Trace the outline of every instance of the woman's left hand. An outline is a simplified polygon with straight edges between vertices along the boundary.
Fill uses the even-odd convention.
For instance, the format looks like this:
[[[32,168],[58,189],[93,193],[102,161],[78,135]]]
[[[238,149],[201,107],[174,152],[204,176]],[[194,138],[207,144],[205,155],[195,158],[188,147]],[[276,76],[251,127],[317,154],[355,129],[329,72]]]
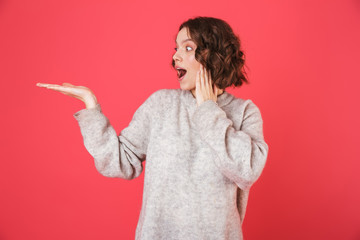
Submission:
[[[197,105],[199,106],[204,102],[208,100],[213,100],[216,104],[217,100],[217,96],[219,91],[215,84],[213,90],[211,78],[208,72],[203,66],[204,65],[200,64],[200,69],[197,74],[196,79],[196,95]]]

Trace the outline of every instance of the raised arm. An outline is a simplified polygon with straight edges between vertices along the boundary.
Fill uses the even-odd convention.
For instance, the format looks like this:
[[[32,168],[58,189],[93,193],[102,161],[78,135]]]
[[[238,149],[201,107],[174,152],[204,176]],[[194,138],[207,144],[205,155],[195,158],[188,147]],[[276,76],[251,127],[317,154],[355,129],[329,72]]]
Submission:
[[[197,75],[196,80],[196,91],[197,108],[192,117],[192,119],[202,140],[208,143],[216,156],[215,162],[222,174],[238,185],[238,187],[245,191],[249,190],[251,186],[259,177],[265,165],[268,152],[268,146],[264,140],[263,133],[263,123],[260,111],[256,105],[250,100],[246,100],[242,105],[242,123],[240,129],[235,129],[231,120],[227,117],[225,112],[216,104],[219,89],[215,84],[212,88],[212,82],[211,77],[203,65],[200,65],[200,70]],[[240,106],[236,111],[241,111]]]
[[[246,190],[250,189],[251,185],[258,179],[265,165],[268,152],[268,146],[265,141],[263,135],[263,121],[258,107],[249,99],[244,102],[245,108],[244,108],[242,125],[240,130],[234,129],[232,121],[227,117],[225,112],[212,100],[207,100],[200,105],[194,113],[192,120],[195,124],[200,137],[209,145],[216,155],[215,162],[223,174],[238,185],[241,189]]]
[[[93,109],[82,109],[74,114],[75,119],[78,121],[85,146],[89,153],[93,156],[97,170],[103,175],[109,177],[117,177],[127,179],[132,179],[140,175],[143,168],[142,163],[146,158],[146,152],[150,134],[151,118],[150,112],[152,99],[150,96],[136,111],[128,127],[122,130],[118,137],[109,120],[102,112],[99,104]]]
[[[117,177],[127,179],[132,179],[140,175],[143,168],[142,163],[146,158],[146,151],[150,135],[151,117],[152,104],[154,93],[137,109],[128,127],[122,130],[119,137],[108,119],[103,113],[100,105],[95,98],[85,94],[91,92],[88,88],[76,86],[70,84],[66,84],[62,86],[53,84],[37,84],[39,86],[58,91],[70,96],[75,97],[84,101],[86,108],[76,112],[73,116],[78,122],[85,146],[94,159],[96,169],[103,175],[109,177]],[[83,93],[80,97],[81,92]]]

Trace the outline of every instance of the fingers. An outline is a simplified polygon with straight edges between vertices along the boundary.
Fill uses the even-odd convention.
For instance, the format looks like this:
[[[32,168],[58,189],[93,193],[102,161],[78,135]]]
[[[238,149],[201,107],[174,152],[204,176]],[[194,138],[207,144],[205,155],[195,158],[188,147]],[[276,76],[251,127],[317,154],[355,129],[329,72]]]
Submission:
[[[214,91],[212,85],[211,77],[208,70],[201,64],[200,66],[201,76],[201,84],[203,88],[204,94],[207,94],[210,98]]]
[[[201,73],[202,72],[198,71],[196,77],[196,93],[200,92],[201,88],[200,90],[200,83]]]
[[[82,99],[82,95],[80,90],[76,88],[72,85],[68,83],[64,83],[61,87],[61,85],[53,84],[37,83],[36,85],[40,87],[42,87],[56,91],[75,98]]]
[[[97,100],[95,96],[92,92],[91,90],[86,87],[82,86],[75,86],[69,83],[63,83],[62,85],[52,84],[40,83],[35,84],[40,87],[42,87],[56,91],[61,93],[78,99],[84,102],[85,103],[87,108],[92,108],[97,101]]]
[[[55,84],[48,84],[38,83],[37,86],[42,87],[49,89],[55,90],[57,91],[61,91],[68,92],[69,90],[69,88],[68,87]]]
[[[200,90],[204,93],[205,93],[204,89],[205,85],[205,75],[203,65],[200,65],[200,82],[201,88]]]
[[[203,75],[204,81],[204,86],[207,90],[208,86],[208,76],[207,71],[202,64]]]
[[[41,83],[37,83],[36,86],[49,88],[50,87],[58,87],[62,85],[55,84]],[[75,86],[69,83],[63,83],[62,86],[64,86],[75,87]]]
[[[206,71],[205,70],[206,74],[206,81],[207,87],[212,94],[213,92],[212,82],[211,78],[210,73],[209,71],[205,69]]]
[[[36,85],[40,87],[44,87],[45,88],[57,90],[60,89],[64,89],[64,87],[68,86],[65,84],[63,84],[63,86],[56,84],[39,83],[36,84]]]
[[[217,94],[219,90],[215,85],[213,86],[210,72],[201,64],[200,65],[200,69],[197,73],[196,78],[196,97],[198,101],[198,105],[200,105],[203,101],[210,100],[214,100],[216,104],[217,100]]]
[[[60,85],[53,84],[39,83],[35,84],[40,87],[44,87],[47,88],[53,86],[58,86]]]

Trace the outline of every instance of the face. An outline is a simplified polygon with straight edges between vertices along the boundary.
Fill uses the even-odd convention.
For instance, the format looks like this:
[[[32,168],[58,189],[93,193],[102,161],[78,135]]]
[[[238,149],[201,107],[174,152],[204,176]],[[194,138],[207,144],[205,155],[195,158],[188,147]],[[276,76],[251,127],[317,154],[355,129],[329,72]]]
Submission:
[[[178,75],[178,80],[180,84],[180,88],[184,90],[194,90],[196,86],[196,79],[197,71],[200,70],[200,64],[195,58],[195,50],[197,46],[193,40],[191,40],[188,34],[188,29],[184,27],[179,32],[176,39],[176,51],[173,58]]]

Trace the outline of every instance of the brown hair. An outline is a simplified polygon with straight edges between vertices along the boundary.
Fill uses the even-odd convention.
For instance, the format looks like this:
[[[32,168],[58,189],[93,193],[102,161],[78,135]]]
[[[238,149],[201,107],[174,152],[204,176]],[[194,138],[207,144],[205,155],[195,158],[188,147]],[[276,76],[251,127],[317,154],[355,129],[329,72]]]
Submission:
[[[244,54],[240,48],[240,40],[234,33],[230,25],[223,20],[210,17],[195,17],[197,18],[190,19],[182,23],[179,28],[179,32],[182,28],[186,27],[191,38],[197,46],[195,53],[195,59],[203,65],[209,72],[213,82],[218,88],[223,89],[233,85],[234,87],[241,86],[244,82],[249,83],[244,69],[245,59]],[[174,60],[172,60],[172,67],[176,66]]]

